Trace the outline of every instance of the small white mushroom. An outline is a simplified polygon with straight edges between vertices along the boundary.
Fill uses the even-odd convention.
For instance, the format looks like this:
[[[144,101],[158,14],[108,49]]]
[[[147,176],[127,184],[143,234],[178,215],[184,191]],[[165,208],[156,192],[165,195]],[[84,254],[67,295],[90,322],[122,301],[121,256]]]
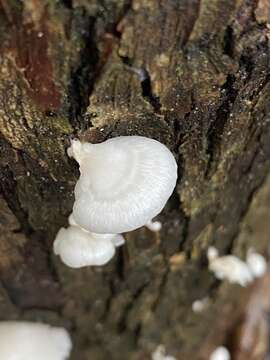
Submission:
[[[68,150],[68,155],[73,158],[79,163],[81,175],[75,187],[75,201],[72,213],[69,218],[70,227],[67,229],[61,228],[57,235],[54,244],[54,252],[61,257],[62,261],[69,266],[75,268],[92,265],[104,265],[115,255],[115,247],[123,245],[124,239],[120,233],[130,231],[145,225],[153,231],[160,231],[161,223],[157,221],[153,222],[153,218],[160,213],[174,189],[177,178],[177,164],[172,154],[167,147],[155,140],[138,136],[123,136],[108,140],[99,144],[82,143],[78,140],[73,140],[71,146]]]
[[[71,340],[69,334],[64,328],[56,327],[40,323],[7,321],[3,322],[0,322],[0,360],[64,360],[68,359],[72,346]]]
[[[211,247],[208,252],[209,270],[213,272],[217,278],[221,280],[226,279],[232,283],[237,283],[244,287],[253,281],[253,276],[247,264],[243,261],[237,257],[233,255],[229,255],[218,257],[218,252],[215,253],[215,248]]]
[[[75,202],[73,208],[73,216],[77,224],[86,230],[97,233],[123,233],[143,226],[161,212],[176,185],[177,173],[177,164],[172,154],[167,147],[155,140],[138,136],[120,136],[98,144],[82,143],[78,140],[74,141],[68,151],[69,156],[74,157],[80,166],[81,176],[75,187]]]
[[[267,263],[264,257],[256,252],[250,248],[247,254],[246,262],[245,262],[233,255],[228,255],[220,257],[218,255],[218,250],[214,247],[210,246],[208,249],[207,255],[209,263],[209,270],[213,272],[218,279],[226,279],[232,283],[237,283],[243,286],[245,286],[257,278],[263,276],[267,270]]]
[[[149,220],[151,221],[148,221],[145,225],[148,229],[154,232],[156,232],[160,231],[162,227],[162,223],[159,221],[155,221]]]
[[[262,276],[266,273],[267,269],[267,263],[264,257],[258,253],[257,254],[254,250],[250,249],[247,254],[246,262],[250,269],[254,277],[257,278]]]
[[[209,305],[210,301],[208,297],[206,297],[204,298],[199,300],[195,300],[192,304],[192,308],[193,312],[198,313],[202,312],[205,308]]]
[[[221,346],[214,350],[214,351],[211,355],[209,359],[210,360],[230,360],[231,358],[230,354],[227,348],[223,346]]]
[[[166,350],[164,346],[165,345],[159,345],[152,354],[152,360],[176,360],[175,357],[171,356],[166,354]]]
[[[54,242],[54,253],[60,256],[61,260],[67,265],[73,268],[78,268],[86,266],[98,266],[106,264],[115,254],[115,247],[123,244],[124,240],[122,236],[118,234],[99,234],[91,233],[77,226],[71,225],[67,229],[61,228],[58,233]]]
[[[210,262],[218,258],[219,256],[218,250],[213,246],[210,246],[207,251],[207,257],[209,262]]]

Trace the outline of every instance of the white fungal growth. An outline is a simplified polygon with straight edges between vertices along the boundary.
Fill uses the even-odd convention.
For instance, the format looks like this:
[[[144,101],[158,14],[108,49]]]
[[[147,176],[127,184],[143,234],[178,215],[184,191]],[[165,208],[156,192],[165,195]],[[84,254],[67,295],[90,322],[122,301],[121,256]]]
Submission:
[[[115,254],[115,248],[124,244],[125,241],[122,235],[118,234],[101,234],[91,233],[78,226],[74,219],[72,213],[68,218],[70,226],[67,228],[61,228],[57,234],[53,245],[55,254],[60,256],[61,260],[70,267],[74,268],[78,268],[86,266],[98,266],[106,264]]]
[[[166,355],[166,351],[164,345],[159,345],[156,349],[152,354],[152,360],[176,360],[175,357],[168,355]]]
[[[69,225],[72,226],[78,226],[78,225],[75,221],[74,216],[73,218],[73,214],[70,214],[70,215],[68,219]]]
[[[230,354],[227,348],[223,346],[220,346],[212,353],[209,359],[210,360],[230,360],[231,358]]]
[[[124,241],[121,235],[117,234],[97,234],[88,232],[77,226],[69,226],[67,229],[61,228],[58,233],[54,242],[54,253],[60,256],[62,261],[67,265],[73,268],[78,268],[86,266],[98,266],[106,264],[115,254],[115,247],[123,244]]]
[[[217,249],[215,247],[211,246],[208,249],[207,253],[208,261],[210,262],[218,258],[219,254]]]
[[[72,346],[71,340],[69,334],[64,328],[52,327],[48,325],[40,323],[8,321],[4,322],[0,322],[0,360],[63,360],[68,359]]]
[[[267,269],[267,263],[263,256],[257,253],[250,249],[248,252],[246,262],[233,255],[228,255],[219,257],[217,249],[213,247],[209,247],[207,254],[209,263],[209,270],[213,272],[217,278],[221,280],[226,279],[232,283],[237,283],[241,285],[241,286],[245,286],[252,282],[255,278],[263,276]]]
[[[206,297],[204,298],[199,300],[195,300],[192,304],[192,308],[193,312],[198,313],[202,312],[209,304],[209,302],[210,302],[208,297]]]
[[[81,175],[75,187],[75,202],[73,208],[73,217],[78,225],[89,231],[97,233],[121,233],[133,230],[143,226],[160,213],[174,189],[177,177],[177,167],[175,159],[167,147],[155,140],[138,136],[120,136],[98,144],[81,143],[73,140],[69,153],[79,162]]]
[[[250,249],[248,252],[246,260],[247,264],[249,267],[254,277],[257,278],[262,276],[266,273],[267,269],[267,263],[264,257],[261,255],[255,252],[254,250]]]
[[[148,229],[154,232],[156,232],[160,231],[162,227],[162,223],[158,221],[154,221],[150,220],[151,221],[148,221],[145,225]]]
[[[210,255],[208,251],[209,270],[213,272],[217,278],[221,280],[225,279],[232,283],[237,283],[242,286],[246,286],[248,284],[253,281],[253,276],[249,268],[245,262],[235,256],[231,255],[224,256],[218,257],[213,256],[213,249],[211,246],[210,251]]]
[[[177,175],[177,164],[172,154],[167,147],[155,140],[138,136],[120,136],[98,144],[82,143],[78,140],[73,140],[68,152],[69,156],[74,158],[80,165],[80,177],[75,187],[75,201],[72,214],[69,219],[70,227],[66,229],[60,229],[55,240],[54,247],[55,254],[60,255],[63,262],[72,267],[80,267],[90,265],[102,265],[108,262],[113,256],[115,252],[115,247],[122,245],[125,239],[119,233],[130,231],[145,225],[153,231],[159,231],[161,227],[161,222],[152,222],[153,218],[161,212],[176,185]]]

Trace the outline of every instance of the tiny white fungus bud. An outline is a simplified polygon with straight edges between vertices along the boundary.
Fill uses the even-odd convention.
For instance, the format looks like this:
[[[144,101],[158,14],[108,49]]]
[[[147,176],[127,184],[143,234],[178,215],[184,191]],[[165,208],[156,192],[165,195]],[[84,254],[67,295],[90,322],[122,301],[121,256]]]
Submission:
[[[199,300],[195,300],[192,304],[192,308],[193,312],[198,313],[202,312],[209,304],[209,298],[207,297],[204,298]]]
[[[245,286],[249,284],[249,283],[253,281],[253,276],[248,266],[245,262],[233,255],[228,255],[219,257],[213,256],[210,251],[210,257],[208,252],[209,270],[213,272],[217,278],[221,280],[225,279],[232,283],[237,283],[241,285],[241,286]]]
[[[210,246],[207,251],[207,253],[208,261],[210,262],[215,259],[218,258],[219,254],[217,249],[215,247],[211,246]]]
[[[57,327],[53,327],[47,324],[26,322],[9,321],[0,322],[0,360],[64,360],[68,359],[72,346],[70,337],[67,331],[63,328]]]
[[[231,358],[230,354],[227,348],[223,346],[221,346],[214,350],[214,351],[211,355],[209,359],[210,360],[230,360]]]
[[[159,345],[152,354],[152,360],[176,360],[175,357],[168,355],[166,355],[166,351],[164,345]]]
[[[267,263],[264,257],[261,255],[255,252],[251,249],[248,252],[246,261],[254,277],[260,277],[264,275],[266,273],[267,269]]]
[[[233,255],[229,255],[218,257],[218,253],[217,249],[213,247],[209,247],[207,254],[209,263],[209,270],[213,272],[218,279],[226,279],[232,283],[237,283],[243,286],[245,286],[252,282],[254,279],[263,276],[267,270],[267,263],[264,257],[250,248],[247,254],[246,262],[245,262]]]
[[[160,231],[162,227],[162,223],[158,221],[154,221],[150,220],[151,221],[148,221],[145,225],[148,229],[154,232],[156,232]]]

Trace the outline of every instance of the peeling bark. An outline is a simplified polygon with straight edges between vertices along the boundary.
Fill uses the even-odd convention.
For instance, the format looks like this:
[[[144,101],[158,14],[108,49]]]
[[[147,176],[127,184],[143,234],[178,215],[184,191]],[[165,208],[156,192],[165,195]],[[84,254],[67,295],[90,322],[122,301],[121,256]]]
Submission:
[[[73,359],[151,359],[151,354],[160,344],[164,344],[167,353],[181,360],[189,359],[207,360],[213,349],[222,344],[228,346],[236,360],[247,357],[241,345],[249,330],[260,351],[252,344],[249,351],[250,360],[265,359],[268,353],[269,320],[261,315],[270,308],[263,302],[268,293],[269,275],[246,289],[218,281],[207,271],[206,251],[209,245],[217,246],[221,254],[233,253],[243,258],[251,246],[268,257],[269,210],[270,200],[270,152],[269,1],[263,0],[114,0],[96,1],[80,0],[12,1],[0,0],[0,7],[0,266],[0,319],[40,320],[64,326],[71,332],[74,343]],[[66,149],[73,137],[97,143],[118,135],[144,135],[159,140],[172,150],[179,163],[178,187],[158,219],[164,224],[160,233],[154,234],[143,228],[126,235],[127,243],[106,267],[70,270],[53,256],[51,249],[54,237],[59,228],[65,225],[73,203],[73,188],[79,173],[75,162],[67,158]],[[262,311],[255,320],[256,328],[264,329],[254,335],[246,318],[253,303]],[[201,314],[192,312],[192,302],[208,296],[210,304]]]

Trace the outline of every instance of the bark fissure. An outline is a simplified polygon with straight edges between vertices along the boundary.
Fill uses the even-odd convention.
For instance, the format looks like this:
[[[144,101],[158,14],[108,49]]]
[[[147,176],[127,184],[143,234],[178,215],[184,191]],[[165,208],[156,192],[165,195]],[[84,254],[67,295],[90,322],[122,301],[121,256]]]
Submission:
[[[225,83],[222,87],[220,91],[222,100],[220,105],[215,114],[215,118],[212,123],[209,127],[208,132],[208,144],[207,153],[209,157],[207,170],[206,171],[206,177],[212,170],[213,165],[217,166],[217,160],[220,155],[219,145],[222,140],[222,136],[224,131],[225,126],[230,117],[232,109],[238,93],[237,89],[235,89],[235,83],[236,79],[234,75],[229,74]]]

